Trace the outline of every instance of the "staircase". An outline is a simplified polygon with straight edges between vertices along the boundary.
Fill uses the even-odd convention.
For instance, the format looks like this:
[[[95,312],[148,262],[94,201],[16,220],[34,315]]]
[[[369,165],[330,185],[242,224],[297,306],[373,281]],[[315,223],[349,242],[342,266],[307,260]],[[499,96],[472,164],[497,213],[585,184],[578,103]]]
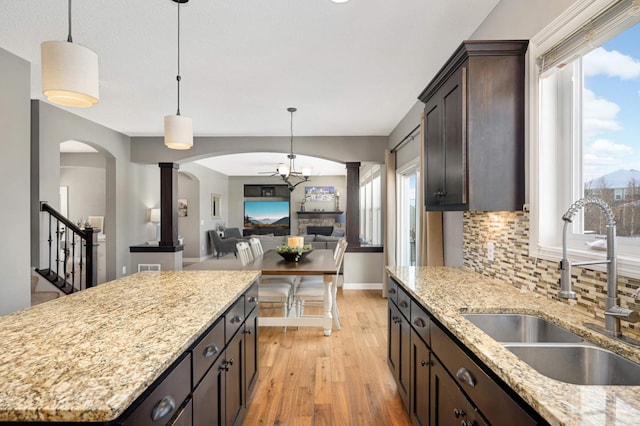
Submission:
[[[45,202],[40,202],[40,211],[47,217],[48,231],[48,255],[45,261],[46,267],[36,268],[36,272],[54,285],[64,293],[69,294],[95,286],[97,282],[97,235],[100,230],[89,227],[80,228]]]

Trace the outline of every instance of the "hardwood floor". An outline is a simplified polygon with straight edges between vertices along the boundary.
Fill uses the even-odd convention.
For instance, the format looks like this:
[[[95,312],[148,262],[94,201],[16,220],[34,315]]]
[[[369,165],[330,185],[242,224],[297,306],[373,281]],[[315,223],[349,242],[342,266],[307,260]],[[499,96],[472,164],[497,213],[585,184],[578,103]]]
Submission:
[[[288,328],[286,334],[280,327],[261,327],[259,339],[259,381],[243,425],[410,425],[410,420],[404,409],[386,360],[387,336],[387,299],[382,298],[379,291],[339,291],[337,296],[342,330],[334,330],[331,337],[325,337],[321,329],[308,327]]]

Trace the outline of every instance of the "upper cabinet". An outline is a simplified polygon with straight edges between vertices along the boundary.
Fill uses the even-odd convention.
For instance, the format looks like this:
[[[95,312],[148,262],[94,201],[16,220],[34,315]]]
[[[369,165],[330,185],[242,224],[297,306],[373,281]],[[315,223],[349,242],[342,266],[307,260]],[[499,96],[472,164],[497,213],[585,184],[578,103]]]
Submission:
[[[524,95],[525,53],[529,42],[522,40],[503,41],[464,41],[418,98],[425,103],[424,125],[425,167],[425,205],[427,210],[512,211],[522,209],[525,191],[524,142]]]

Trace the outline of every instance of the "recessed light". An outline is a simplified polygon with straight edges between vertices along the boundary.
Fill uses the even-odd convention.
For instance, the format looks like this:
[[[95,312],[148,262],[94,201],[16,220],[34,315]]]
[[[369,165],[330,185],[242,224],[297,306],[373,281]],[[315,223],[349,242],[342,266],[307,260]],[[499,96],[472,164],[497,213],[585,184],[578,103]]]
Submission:
[[[350,0],[331,0],[332,2],[337,3],[345,3],[349,1]]]

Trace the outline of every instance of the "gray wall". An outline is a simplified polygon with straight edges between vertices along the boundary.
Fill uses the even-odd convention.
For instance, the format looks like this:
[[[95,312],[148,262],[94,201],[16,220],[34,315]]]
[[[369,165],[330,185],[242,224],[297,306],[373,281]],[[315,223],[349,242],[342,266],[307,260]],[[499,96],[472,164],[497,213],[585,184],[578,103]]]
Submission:
[[[47,258],[47,238],[45,217],[38,212],[37,200],[48,201],[54,208],[59,208],[60,162],[59,147],[60,143],[69,140],[78,140],[95,148],[106,157],[106,196],[105,229],[117,231],[109,234],[109,243],[107,247],[107,281],[123,275],[122,268],[128,266],[128,246],[133,244],[131,230],[135,224],[131,224],[131,211],[128,206],[132,196],[131,188],[136,183],[131,181],[130,144],[129,137],[42,101],[32,101],[32,123],[39,131],[32,135],[32,149],[38,151],[39,156],[32,156],[32,200],[35,200],[31,213],[32,229],[41,229],[39,240],[32,244],[32,263],[39,267]]]
[[[61,153],[60,185],[69,187],[68,200],[68,218],[74,222],[81,218],[86,220],[88,216],[106,216],[106,177],[105,158],[100,154],[85,153],[81,154],[71,154]],[[104,229],[102,233],[108,233]]]
[[[3,207],[0,211],[0,220],[4,226],[3,237],[0,246],[0,268],[2,275],[0,282],[0,315],[15,311],[30,305],[30,226],[29,219],[31,202],[30,197],[30,105],[29,101],[30,87],[30,63],[0,48],[0,68],[2,75],[0,82],[0,138],[1,153],[0,158],[0,177],[3,183],[0,187],[0,198],[3,202]]]
[[[179,171],[178,176],[178,199],[183,199],[187,201],[188,210],[186,216],[182,217],[178,217],[178,232],[180,237],[184,238],[184,245],[183,258],[198,259],[200,256],[199,248],[200,244],[200,229],[199,225],[201,212],[200,183],[197,177],[187,172]]]

